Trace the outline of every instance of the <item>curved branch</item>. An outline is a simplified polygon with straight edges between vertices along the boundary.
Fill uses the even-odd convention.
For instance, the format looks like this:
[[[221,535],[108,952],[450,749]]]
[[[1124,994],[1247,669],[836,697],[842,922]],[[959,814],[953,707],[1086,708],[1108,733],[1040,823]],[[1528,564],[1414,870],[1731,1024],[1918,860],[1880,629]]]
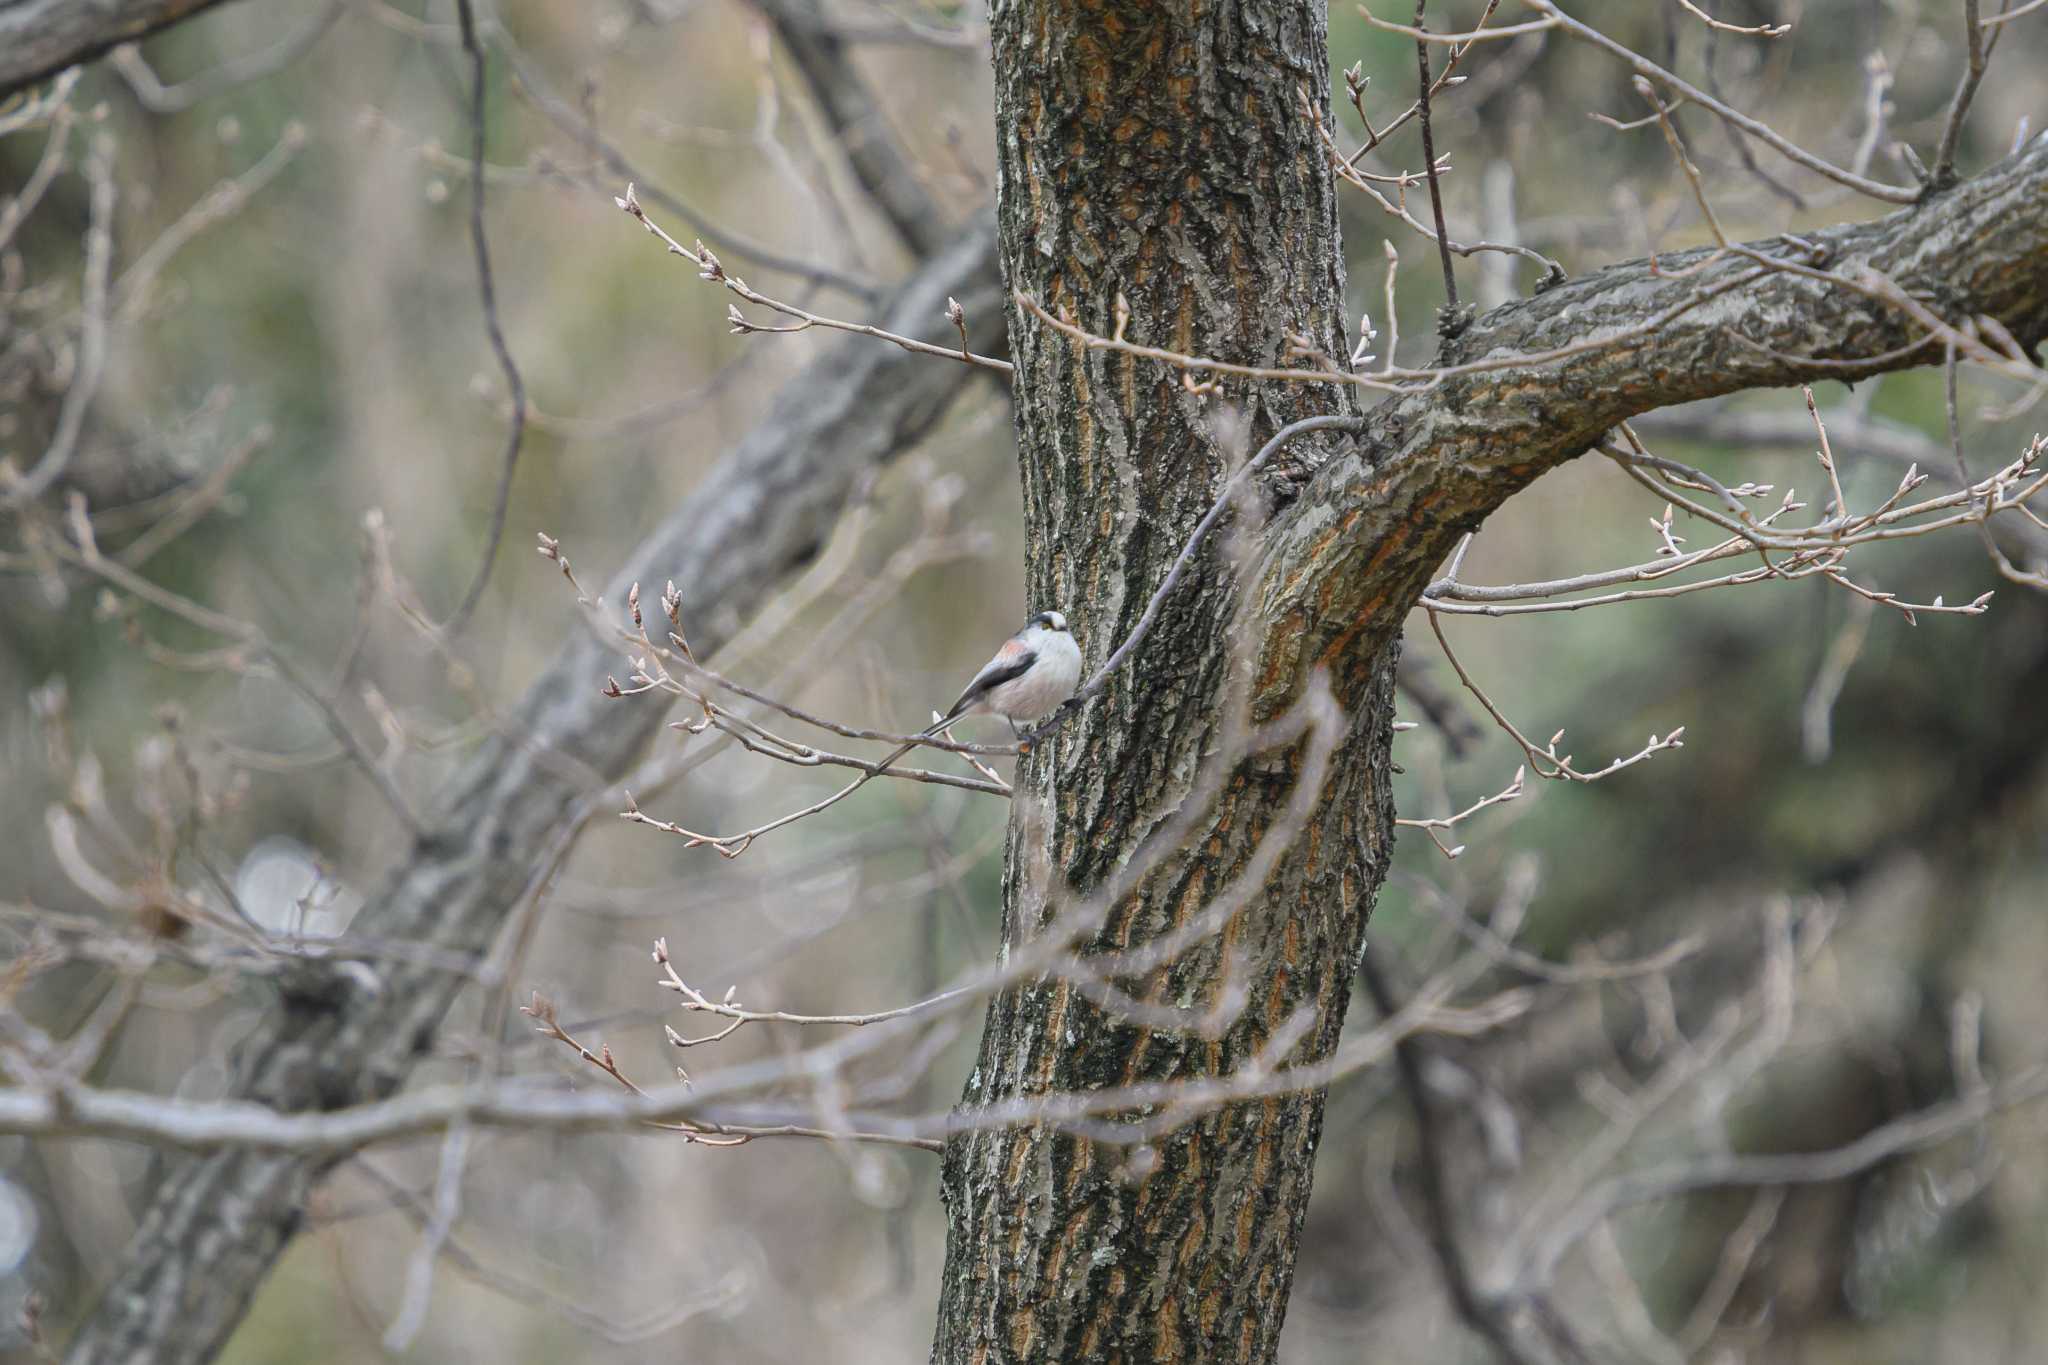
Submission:
[[[1259,671],[1258,713],[1271,714],[1318,664],[1338,666],[1364,658],[1395,636],[1436,569],[1460,537],[1538,475],[1591,449],[1617,424],[1654,409],[1750,389],[1859,378],[1914,367],[1936,351],[1912,344],[1929,336],[1929,323],[1961,330],[1988,316],[2030,349],[2048,334],[2048,175],[2048,138],[2038,140],[1982,175],[1909,210],[1803,237],[1621,264],[1500,307],[1476,321],[1445,360],[1471,365],[1431,392],[1392,395],[1369,413],[1366,433],[1322,467],[1311,486],[1271,524],[1255,591],[1256,618],[1270,623]],[[1603,336],[1638,331],[1626,346],[1600,346]],[[1517,365],[1516,355],[1550,358]]]

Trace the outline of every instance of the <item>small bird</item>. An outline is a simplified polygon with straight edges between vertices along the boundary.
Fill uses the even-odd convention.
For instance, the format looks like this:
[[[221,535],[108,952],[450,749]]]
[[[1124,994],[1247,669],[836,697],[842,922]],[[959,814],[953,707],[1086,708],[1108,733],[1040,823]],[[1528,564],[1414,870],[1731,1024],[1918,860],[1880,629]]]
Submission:
[[[1035,720],[1049,713],[1073,695],[1081,679],[1082,655],[1061,611],[1044,611],[1032,617],[1022,629],[1005,642],[970,682],[944,717],[922,733],[934,736],[969,714],[989,713],[1003,717],[1017,734],[1017,722]]]

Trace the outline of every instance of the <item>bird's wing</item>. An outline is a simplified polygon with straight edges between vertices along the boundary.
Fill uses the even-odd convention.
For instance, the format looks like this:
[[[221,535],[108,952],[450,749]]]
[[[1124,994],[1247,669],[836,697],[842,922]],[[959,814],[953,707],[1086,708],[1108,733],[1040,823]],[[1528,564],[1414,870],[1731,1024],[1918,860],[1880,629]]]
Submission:
[[[992,689],[1022,675],[1032,667],[1037,658],[1037,651],[1013,639],[1005,644],[966,687],[947,715],[947,720],[955,717]]]

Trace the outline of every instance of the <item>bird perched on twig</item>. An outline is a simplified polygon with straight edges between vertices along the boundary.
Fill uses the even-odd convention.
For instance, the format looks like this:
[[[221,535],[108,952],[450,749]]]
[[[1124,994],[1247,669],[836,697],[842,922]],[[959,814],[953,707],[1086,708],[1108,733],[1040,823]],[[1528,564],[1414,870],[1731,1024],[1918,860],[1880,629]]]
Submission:
[[[1007,640],[967,685],[949,711],[923,734],[937,735],[965,716],[983,713],[1003,716],[1017,735],[1017,722],[1035,720],[1051,712],[1073,695],[1081,679],[1082,655],[1061,611],[1045,611],[1033,616],[1021,630]]]

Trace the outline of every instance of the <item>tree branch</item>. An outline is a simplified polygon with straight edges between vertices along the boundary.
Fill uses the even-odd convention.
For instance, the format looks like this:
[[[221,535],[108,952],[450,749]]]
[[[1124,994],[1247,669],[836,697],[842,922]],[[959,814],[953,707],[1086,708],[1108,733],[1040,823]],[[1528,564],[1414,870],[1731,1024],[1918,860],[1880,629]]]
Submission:
[[[771,23],[829,124],[836,131],[855,177],[903,241],[922,254],[938,251],[949,232],[947,216],[928,193],[887,123],[870,86],[857,72],[843,38],[828,23],[818,0],[753,0]]]
[[[854,337],[828,350],[777,394],[764,418],[642,544],[614,583],[615,601],[632,581],[676,581],[688,619],[703,622],[693,642],[706,657],[723,641],[715,622],[744,619],[784,575],[815,553],[864,472],[892,459],[923,437],[975,372]],[[600,787],[623,774],[665,720],[664,706],[621,706],[591,684],[613,661],[614,643],[577,630],[554,665],[530,686],[505,734],[488,741],[444,793],[423,834],[360,913],[358,931],[381,939],[422,941],[448,952],[484,953],[527,887],[583,822],[611,807],[566,770],[594,772]],[[266,1271],[298,1227],[305,1196],[336,1157],[217,1149],[175,1165],[156,1191],[102,1301],[71,1344],[70,1360],[206,1361],[235,1327]],[[284,1004],[251,1041],[232,1096],[278,1111],[334,1109],[384,1098],[402,1085],[464,981],[422,964],[395,963],[372,993],[318,968],[279,984]],[[950,334],[944,301],[962,297],[976,346],[998,347],[1003,333],[992,223],[983,218],[900,289],[884,317],[893,329],[932,338]]]
[[[1455,374],[1432,392],[1392,395],[1369,413],[1366,434],[1338,452],[1273,524],[1246,614],[1265,628],[1257,713],[1271,714],[1315,666],[1361,659],[1391,639],[1456,540],[1540,474],[1591,449],[1615,425],[1653,409],[1745,390],[1860,377],[1912,367],[1932,352],[1910,344],[1927,336],[1929,317],[1954,330],[1989,315],[2029,349],[2048,334],[2048,219],[2037,207],[2048,194],[2048,140],[2038,139],[1996,167],[1923,205],[1800,239],[1702,250],[1619,265],[1502,306],[1476,321],[1445,360],[1486,363]],[[1535,365],[1515,365],[1511,359],[1642,327],[1643,319],[1661,315],[1666,321],[1621,346],[1592,345]],[[1770,252],[1790,252],[1778,268]]]
[[[74,65],[95,59],[117,45],[137,40],[219,4],[223,0],[108,0],[84,5],[71,0],[11,0],[0,4],[0,98]]]
[[[463,49],[471,66],[470,116],[471,154],[469,228],[485,331],[488,343],[506,384],[510,410],[490,516],[479,565],[459,603],[443,628],[451,639],[462,634],[489,583],[503,536],[513,480],[522,448],[529,407],[524,379],[508,345],[501,322],[485,217],[485,159],[487,136],[487,61],[470,0],[456,0]]]

